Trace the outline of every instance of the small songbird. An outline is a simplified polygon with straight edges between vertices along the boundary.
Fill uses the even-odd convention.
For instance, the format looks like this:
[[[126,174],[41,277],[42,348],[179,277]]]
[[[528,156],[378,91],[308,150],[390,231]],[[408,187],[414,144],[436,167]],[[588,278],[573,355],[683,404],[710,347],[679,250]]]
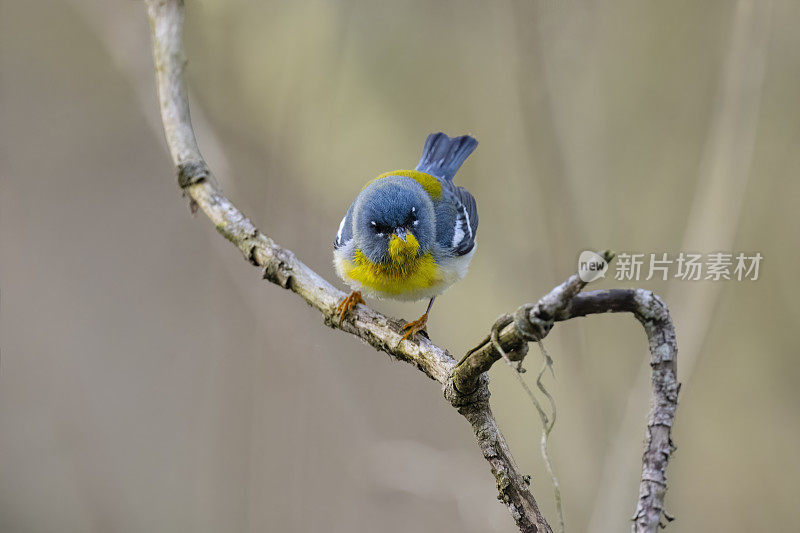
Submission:
[[[476,201],[467,190],[452,183],[456,172],[479,143],[471,136],[449,137],[443,133],[433,133],[427,138],[420,161],[415,170],[398,170],[381,174],[366,184],[349,208],[341,222],[334,243],[334,262],[337,273],[353,290],[336,309],[341,321],[358,303],[364,303],[361,292],[373,297],[409,301],[430,299],[426,312],[418,319],[403,326],[403,338],[407,339],[424,330],[434,299],[454,283],[464,277],[475,251],[478,220]]]

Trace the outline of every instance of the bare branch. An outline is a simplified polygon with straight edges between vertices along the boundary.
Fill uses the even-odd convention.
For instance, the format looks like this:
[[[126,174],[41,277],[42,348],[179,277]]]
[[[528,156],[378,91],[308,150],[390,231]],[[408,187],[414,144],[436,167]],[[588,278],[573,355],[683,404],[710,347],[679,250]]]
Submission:
[[[340,324],[334,319],[334,311],[344,294],[295,257],[293,253],[277,244],[263,233],[223,195],[198,149],[191,123],[185,85],[182,75],[185,61],[182,51],[183,2],[176,0],[153,0],[147,2],[150,19],[162,119],[167,142],[173,161],[177,168],[179,185],[191,199],[211,220],[221,234],[238,247],[248,261],[263,268],[265,278],[300,295],[310,305],[322,312],[328,325],[338,327],[363,339],[375,347],[416,366],[433,379],[442,383],[446,382],[454,361],[447,352],[423,338],[419,342],[403,341],[399,330],[401,323],[360,305],[351,315],[352,319]]]
[[[555,320],[560,321],[592,314],[610,312],[631,312],[644,327],[649,343],[652,374],[651,409],[648,417],[638,502],[633,521],[633,530],[638,533],[656,532],[662,515],[668,522],[673,518],[664,510],[664,499],[667,488],[666,469],[670,457],[675,448],[671,439],[671,431],[677,406],[680,387],[677,378],[677,345],[673,324],[667,308],[663,301],[654,293],[641,289],[597,291],[577,295],[569,306],[556,315]]]
[[[551,533],[551,528],[541,513],[529,488],[530,478],[519,473],[489,406],[488,378],[485,373],[500,356],[487,339],[457,364],[448,352],[423,337],[414,341],[401,339],[400,322],[360,305],[341,324],[335,316],[335,309],[345,294],[334,287],[284,248],[262,233],[222,193],[198,149],[191,122],[183,75],[185,63],[181,43],[184,15],[183,0],[146,0],[151,27],[161,113],[167,143],[178,174],[178,183],[191,202],[193,209],[200,208],[215,225],[218,231],[236,246],[250,263],[263,269],[264,278],[299,295],[310,305],[321,312],[327,325],[346,331],[396,358],[413,364],[429,377],[443,385],[445,397],[471,424],[477,441],[496,479],[500,499],[505,503],[521,531]],[[555,321],[599,312],[630,311],[643,323],[650,340],[654,376],[653,409],[649,418],[639,502],[635,522],[637,531],[654,531],[662,514],[666,466],[672,448],[669,436],[679,388],[675,376],[677,350],[671,322],[665,306],[658,297],[646,291],[607,291],[579,295],[585,284],[574,275],[535,304],[526,304],[518,309],[513,321],[503,328],[499,337],[502,348],[521,360],[527,350],[527,342],[545,337]],[[613,256],[606,252],[606,261]]]
[[[458,410],[470,423],[484,457],[490,464],[492,473],[495,477],[499,500],[506,504],[521,532],[553,532],[542,515],[534,498],[529,489],[530,476],[522,475],[517,469],[511,454],[497,425],[488,402],[488,388],[487,386],[484,401],[466,403],[462,407],[457,406]],[[484,380],[484,388],[489,380]]]
[[[655,532],[663,516],[668,522],[672,518],[664,511],[664,499],[667,487],[666,470],[674,446],[671,439],[671,430],[676,409],[680,385],[677,380],[677,345],[673,325],[667,308],[663,301],[652,292],[641,289],[608,290],[577,294],[585,285],[576,274],[533,305],[529,304],[521,306],[514,315],[514,320],[502,329],[499,338],[503,350],[515,350],[518,361],[523,359],[528,341],[542,339],[550,331],[554,322],[606,312],[631,312],[644,327],[649,343],[652,374],[651,410],[648,418],[639,494],[633,528],[636,533]],[[453,370],[452,387],[458,392],[481,386],[479,378],[501,356],[489,341],[485,340],[465,356]],[[610,260],[611,252],[604,252],[606,260]]]
[[[527,352],[528,342],[540,340],[546,336],[552,327],[555,316],[569,306],[570,302],[587,284],[576,273],[534,304],[524,304],[517,309],[513,316],[513,321],[504,325],[500,324],[499,343],[512,360],[521,360]],[[478,377],[489,369],[501,357],[488,336],[479,345],[469,351],[456,366],[453,376],[454,386],[459,392],[468,393],[475,388]],[[615,257],[612,252],[606,251],[601,254],[607,263]]]
[[[423,337],[416,341],[403,340],[400,331],[402,323],[363,306],[358,306],[342,324],[335,318],[335,308],[345,295],[294,256],[291,251],[280,246],[262,232],[223,195],[198,149],[191,122],[183,75],[185,60],[182,51],[182,33],[184,17],[184,6],[182,0],[146,0],[150,20],[161,112],[167,144],[178,173],[179,185],[190,198],[194,209],[199,207],[211,220],[222,235],[237,246],[250,263],[263,268],[264,278],[298,294],[310,305],[322,313],[326,324],[352,334],[396,358],[413,364],[428,376],[444,385],[448,384],[455,361],[448,352]],[[488,387],[485,382],[470,395],[459,395],[450,399],[472,426],[478,443],[496,478],[501,499],[506,504],[521,531],[547,533],[551,531],[528,487],[530,480],[519,473],[488,406]]]

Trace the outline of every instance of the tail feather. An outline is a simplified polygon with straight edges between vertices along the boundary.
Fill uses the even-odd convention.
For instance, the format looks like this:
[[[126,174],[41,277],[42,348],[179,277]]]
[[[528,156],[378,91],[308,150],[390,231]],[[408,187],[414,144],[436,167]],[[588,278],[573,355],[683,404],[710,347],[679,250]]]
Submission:
[[[416,169],[441,178],[452,180],[461,165],[477,146],[477,140],[468,135],[452,138],[441,132],[428,135],[420,161]]]

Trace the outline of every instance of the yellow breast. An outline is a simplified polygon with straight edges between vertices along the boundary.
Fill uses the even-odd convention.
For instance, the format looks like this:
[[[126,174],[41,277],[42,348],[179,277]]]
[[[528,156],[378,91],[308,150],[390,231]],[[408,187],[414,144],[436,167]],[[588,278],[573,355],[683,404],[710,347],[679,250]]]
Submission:
[[[442,278],[440,271],[430,252],[416,256],[419,246],[418,242],[412,234],[408,234],[406,243],[394,235],[390,241],[389,250],[391,261],[386,264],[374,264],[361,250],[356,249],[354,253],[354,260],[344,269],[346,275],[363,286],[386,295],[399,295],[429,288],[441,282]]]

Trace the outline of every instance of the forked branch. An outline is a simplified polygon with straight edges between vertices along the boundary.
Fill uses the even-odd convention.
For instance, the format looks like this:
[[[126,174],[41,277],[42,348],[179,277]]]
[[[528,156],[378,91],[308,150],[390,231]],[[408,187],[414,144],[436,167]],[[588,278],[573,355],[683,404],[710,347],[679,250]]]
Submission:
[[[224,237],[237,246],[247,261],[263,269],[264,278],[299,295],[310,305],[321,312],[325,323],[358,337],[395,358],[411,363],[444,388],[446,398],[471,424],[479,446],[496,479],[500,499],[505,503],[522,532],[552,532],[530,490],[530,478],[519,472],[489,407],[488,379],[486,372],[497,358],[492,348],[484,343],[457,364],[450,354],[424,337],[403,341],[400,329],[402,323],[359,304],[343,323],[338,321],[334,311],[344,294],[263,233],[223,195],[198,149],[191,122],[183,75],[185,60],[182,51],[184,8],[182,0],[147,0],[161,113],[167,144],[177,170],[179,186],[189,198],[193,209],[201,208]],[[613,291],[578,294],[584,285],[575,275],[536,304],[523,306],[515,321],[501,332],[500,343],[518,356],[524,353],[527,342],[545,336],[554,321],[606,311],[631,311],[643,323],[650,339],[654,379],[653,410],[649,419],[642,482],[635,524],[637,531],[654,531],[662,515],[666,464],[672,449],[669,435],[677,399],[678,386],[675,380],[676,346],[669,315],[660,299],[646,291]]]

